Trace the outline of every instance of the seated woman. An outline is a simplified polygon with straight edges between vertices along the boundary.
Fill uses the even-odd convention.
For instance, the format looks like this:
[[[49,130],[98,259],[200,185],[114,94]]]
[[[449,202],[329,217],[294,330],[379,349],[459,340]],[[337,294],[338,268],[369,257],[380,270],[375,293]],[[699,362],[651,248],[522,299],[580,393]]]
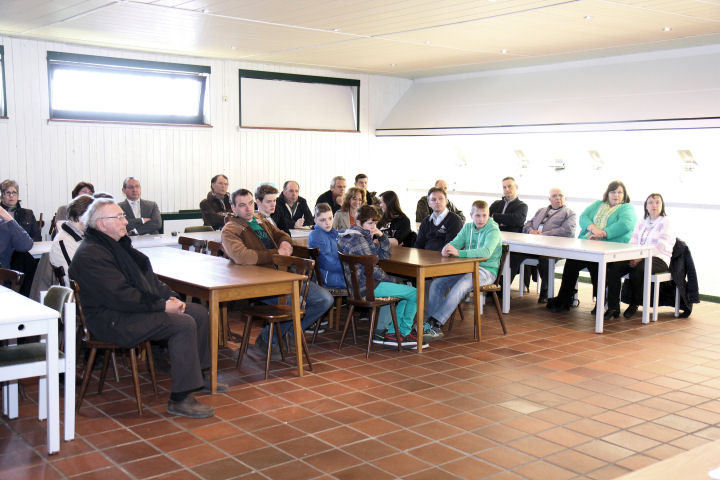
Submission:
[[[13,180],[5,180],[0,185],[0,194],[2,195],[0,205],[27,233],[33,241],[41,241],[41,232],[32,210],[22,208],[18,199],[19,193],[19,185]],[[9,268],[22,272],[25,274],[20,293],[26,296],[29,295],[37,267],[37,260],[27,251],[15,250],[12,255]]]
[[[623,181],[613,181],[608,186],[601,201],[596,201],[584,210],[579,221],[581,231],[578,238],[623,243],[628,243],[636,221],[636,216]],[[562,276],[561,286],[557,296],[549,300],[547,306],[553,313],[557,313],[569,310],[575,290],[580,271],[585,267],[589,270],[594,290],[597,285],[597,276],[598,270],[597,263],[588,261],[567,259],[565,264]],[[595,309],[591,312],[595,314]]]
[[[659,193],[651,193],[646,199],[644,209],[644,219],[639,221],[636,225],[629,243],[635,245],[642,245],[655,246],[657,255],[652,258],[651,270],[653,274],[669,271],[669,266],[676,239],[666,215],[663,198]],[[632,301],[623,314],[625,318],[631,318],[637,311],[639,306],[642,302],[645,259],[635,259],[628,261],[624,261],[609,263],[607,269],[607,297],[608,309],[605,315],[605,320],[619,317],[620,305],[621,281],[623,276],[629,273]]]
[[[68,219],[62,223],[58,233],[53,240],[49,254],[49,262],[55,267],[63,266],[65,274],[65,285],[70,286],[69,281],[68,272],[71,261],[80,243],[84,237],[85,227],[80,218],[94,200],[92,196],[85,194],[80,194],[71,201],[66,210]]]
[[[356,213],[361,206],[365,205],[365,193],[364,189],[356,187],[350,187],[346,193],[341,208],[335,214],[332,227],[339,231],[344,230],[355,224]]]
[[[380,194],[380,204],[383,214],[379,222],[380,228],[389,238],[391,246],[403,246],[412,247],[413,245],[411,226],[409,218],[402,212],[397,194],[393,191],[387,191]]]
[[[88,182],[81,181],[75,186],[71,192],[71,200],[77,197],[82,194],[93,196],[95,192],[94,185]],[[59,223],[56,224],[58,229],[60,228],[59,222],[63,221],[68,219],[68,205],[61,205],[58,209],[55,215],[55,221]]]
[[[399,332],[394,332],[394,326],[391,322],[387,331],[381,338],[380,332],[374,332],[374,343],[383,343],[390,346],[397,345],[397,339],[401,340],[403,346],[417,347],[417,337],[412,330],[417,307],[416,288],[400,283],[396,283],[396,279],[383,271],[379,266],[375,265],[372,273],[376,286],[374,290],[375,297],[383,297],[387,296],[402,298],[396,309]],[[376,207],[365,205],[359,209],[354,225],[339,234],[338,244],[339,250],[343,253],[353,255],[377,255],[381,261],[390,258],[390,243],[388,237],[377,228],[377,221],[381,217]],[[360,271],[359,276],[360,285],[365,285],[365,276],[368,272]]]
[[[0,268],[11,269],[11,259],[14,252],[28,252],[33,246],[33,241],[27,233],[1,205],[0,208]]]
[[[308,248],[317,248],[319,253],[318,260],[319,269],[323,286],[332,289],[344,289],[346,286],[341,263],[338,256],[338,231],[332,227],[333,217],[332,210],[329,204],[325,203],[319,203],[314,208],[314,217],[315,225],[308,238]]]

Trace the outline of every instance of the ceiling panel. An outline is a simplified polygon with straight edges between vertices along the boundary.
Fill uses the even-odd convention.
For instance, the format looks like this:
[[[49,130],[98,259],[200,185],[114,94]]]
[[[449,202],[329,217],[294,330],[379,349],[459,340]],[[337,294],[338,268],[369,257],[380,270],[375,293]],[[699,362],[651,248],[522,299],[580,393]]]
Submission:
[[[62,21],[109,4],[108,0],[88,0],[84,1],[70,0],[0,0],[0,32],[15,33],[19,34],[40,26]]]

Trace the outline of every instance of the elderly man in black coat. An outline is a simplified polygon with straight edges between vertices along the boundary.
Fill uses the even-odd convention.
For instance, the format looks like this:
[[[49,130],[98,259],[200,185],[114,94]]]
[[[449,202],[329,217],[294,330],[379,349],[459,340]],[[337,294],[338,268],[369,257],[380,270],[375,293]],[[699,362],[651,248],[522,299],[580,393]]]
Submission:
[[[195,418],[203,418],[215,415],[212,408],[197,401],[191,393],[200,390],[209,391],[209,379],[204,379],[202,369],[210,367],[208,311],[200,305],[182,302],[171,289],[157,278],[147,256],[132,247],[126,228],[127,222],[121,208],[111,199],[96,199],[81,218],[86,226],[86,235],[73,258],[68,275],[79,284],[81,299],[88,326],[95,338],[129,348],[143,341],[167,341],[170,360],[172,385],[167,413]],[[217,391],[227,391],[227,386],[218,384]]]

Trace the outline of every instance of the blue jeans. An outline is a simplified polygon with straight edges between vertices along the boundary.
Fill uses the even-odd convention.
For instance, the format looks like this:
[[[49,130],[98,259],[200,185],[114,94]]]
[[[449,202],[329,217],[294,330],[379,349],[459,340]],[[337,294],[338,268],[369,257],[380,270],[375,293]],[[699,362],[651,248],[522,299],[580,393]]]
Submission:
[[[325,289],[319,286],[315,283],[311,281],[306,301],[305,314],[301,321],[303,331],[314,324],[332,305],[334,301],[332,295]],[[265,344],[267,344],[269,331],[267,324],[260,333],[260,337]],[[284,335],[292,326],[292,321],[287,321],[280,324],[282,334]],[[267,304],[278,304],[278,297],[271,297],[261,301]],[[277,337],[273,336],[273,344],[277,344]],[[288,295],[287,299],[288,305],[291,300]],[[289,333],[293,337],[293,330]]]
[[[432,317],[442,325],[448,320],[465,296],[471,291],[473,286],[471,273],[441,277],[434,279],[431,284],[428,296],[428,304],[425,321]],[[480,286],[494,282],[496,276],[491,272],[481,267],[479,269],[479,280]]]

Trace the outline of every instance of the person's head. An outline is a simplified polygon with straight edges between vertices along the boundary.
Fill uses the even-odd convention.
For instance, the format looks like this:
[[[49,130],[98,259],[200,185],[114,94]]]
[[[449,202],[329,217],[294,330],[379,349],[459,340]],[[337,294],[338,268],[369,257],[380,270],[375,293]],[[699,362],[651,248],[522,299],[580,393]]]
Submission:
[[[365,204],[365,190],[361,188],[355,187],[351,187],[346,193],[341,207],[342,211],[353,213],[357,211],[361,206]]]
[[[623,203],[630,203],[630,198],[627,192],[627,189],[622,181],[617,180],[610,182],[603,196],[603,202],[609,203],[612,207]]]
[[[255,194],[255,200],[257,204],[259,212],[266,216],[272,215],[275,211],[278,192],[277,188],[268,184],[264,184],[257,187]]]
[[[402,215],[402,211],[400,207],[399,200],[397,194],[393,191],[385,191],[379,195],[380,203],[380,207],[383,213],[383,219],[389,219],[396,218]]]
[[[107,235],[116,241],[118,241],[127,234],[126,226],[127,221],[122,210],[113,199],[99,198],[93,201],[81,217],[82,222],[86,228],[93,228]]]
[[[330,190],[334,199],[342,198],[344,196],[346,188],[346,179],[342,176],[335,176],[332,180],[330,187]]]
[[[111,194],[104,192],[97,192],[92,195],[92,197],[97,199],[98,198],[105,198],[114,199],[114,198]]]
[[[552,209],[558,209],[565,205],[566,200],[563,191],[559,188],[552,188],[549,193],[549,199]]]
[[[660,216],[666,216],[664,201],[662,195],[658,193],[651,193],[646,199],[644,206],[644,218],[650,217],[654,219]]]
[[[223,174],[219,174],[212,177],[211,182],[211,190],[214,195],[221,197],[227,194],[229,183],[228,177]]]
[[[294,205],[298,201],[299,195],[299,184],[293,180],[289,180],[284,183],[283,188],[283,195],[287,204]]]
[[[448,185],[446,181],[442,179],[437,179],[434,185],[434,186],[440,188],[441,188],[445,191],[447,191],[448,187]]]
[[[133,177],[127,177],[123,182],[123,186],[122,190],[128,200],[136,201],[140,198],[141,194],[141,187],[139,181]]]
[[[315,206],[314,211],[314,218],[315,224],[319,226],[323,231],[329,232],[332,228],[333,219],[333,215],[332,210],[329,204],[325,203],[320,203]]]
[[[502,180],[503,196],[506,200],[513,200],[517,197],[517,193],[518,187],[513,177],[508,176]]]
[[[13,180],[8,179],[0,183],[0,193],[2,196],[2,203],[7,206],[12,207],[16,206],[18,202],[19,196],[19,188],[17,183]]]
[[[367,191],[368,177],[366,174],[361,173],[355,176],[355,187],[361,188]]]
[[[93,203],[94,199],[92,196],[85,194],[80,194],[73,199],[68,205],[67,210],[67,216],[70,221],[74,222],[79,223],[81,217],[92,203]]]
[[[232,205],[231,207],[235,215],[249,222],[252,220],[254,213],[254,206],[253,193],[246,189],[242,188],[234,191],[232,194]]]
[[[372,230],[376,225],[380,217],[380,214],[377,208],[371,205],[363,205],[359,210],[356,217],[355,224],[361,228],[365,230]]]
[[[477,200],[472,203],[471,209],[471,218],[474,224],[475,228],[480,229],[484,227],[487,223],[490,217],[489,214],[489,207],[486,201],[482,200]]]
[[[86,182],[79,182],[73,189],[71,193],[72,197],[70,198],[75,198],[79,195],[84,194],[90,195],[90,196],[94,195],[95,191],[93,184]]]
[[[432,187],[428,192],[428,203],[432,211],[436,214],[441,214],[447,207],[447,198],[446,193],[444,189],[439,187]]]

